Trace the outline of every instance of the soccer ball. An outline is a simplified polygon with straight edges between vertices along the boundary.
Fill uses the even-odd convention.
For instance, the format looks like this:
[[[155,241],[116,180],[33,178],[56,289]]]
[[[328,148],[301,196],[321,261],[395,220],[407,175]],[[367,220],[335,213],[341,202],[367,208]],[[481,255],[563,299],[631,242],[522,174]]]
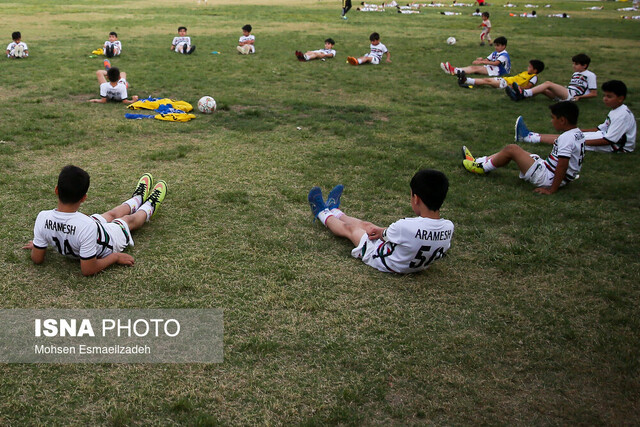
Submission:
[[[216,102],[213,97],[209,96],[203,96],[198,102],[198,110],[203,113],[206,114],[210,114],[216,111]]]
[[[457,41],[455,37],[449,37],[446,42],[447,42],[448,45],[454,45]]]

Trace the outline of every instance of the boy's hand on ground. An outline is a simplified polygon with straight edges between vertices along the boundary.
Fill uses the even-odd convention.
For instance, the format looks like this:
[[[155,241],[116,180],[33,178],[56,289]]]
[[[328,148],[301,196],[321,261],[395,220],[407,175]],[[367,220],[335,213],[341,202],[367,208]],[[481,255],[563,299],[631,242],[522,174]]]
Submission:
[[[22,247],[22,249],[30,250],[34,248],[33,242],[30,240],[27,244]]]
[[[548,188],[543,187],[539,187],[534,190],[535,193],[542,194],[550,195],[554,193],[553,191],[552,191]]]
[[[137,96],[132,96],[132,101],[134,102],[138,101],[139,97]]]
[[[135,262],[134,258],[131,255],[123,253],[119,253],[118,256],[117,263],[123,265],[133,266]]]

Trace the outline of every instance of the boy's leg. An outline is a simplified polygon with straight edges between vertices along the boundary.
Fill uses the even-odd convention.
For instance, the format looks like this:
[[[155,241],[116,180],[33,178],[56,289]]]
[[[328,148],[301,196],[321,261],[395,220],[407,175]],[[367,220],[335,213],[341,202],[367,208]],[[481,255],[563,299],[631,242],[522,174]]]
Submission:
[[[523,174],[527,172],[531,166],[535,161],[530,155],[530,153],[515,144],[509,144],[500,151],[499,152],[487,157],[487,161],[491,163],[496,168],[505,166],[512,160],[516,163]],[[477,162],[480,159],[476,159]]]
[[[459,71],[457,70],[463,71],[468,74],[479,74],[488,75],[488,72],[485,66],[481,65],[472,65],[467,67],[459,68],[455,67],[455,71]]]
[[[338,197],[337,206],[332,210],[325,204],[320,187],[314,187],[309,191],[308,199],[313,216],[318,219],[336,236],[348,238],[357,248],[362,237],[367,232],[359,226],[362,222],[355,218],[346,217],[340,210],[339,214],[334,214],[335,211],[339,211],[339,195]],[[333,193],[338,187],[331,191]],[[329,198],[331,201],[332,197],[330,194]],[[341,187],[339,192],[341,193]]]
[[[498,80],[494,78],[481,78],[475,79],[466,77],[466,84],[477,86],[487,85],[491,86],[495,88],[499,88],[500,84]]]
[[[348,238],[356,248],[359,245],[363,235],[365,235],[367,231],[357,225],[363,221],[355,218],[348,218],[356,221],[350,222],[344,222],[343,220],[346,215],[344,215],[341,219],[337,219],[335,216],[331,216],[326,219],[325,226],[336,236]]]
[[[550,81],[546,81],[541,84],[530,89],[523,90],[523,95],[526,97],[530,97],[542,93],[548,97],[552,99],[556,97],[560,98],[564,100],[569,97],[569,90],[565,87]]]
[[[357,59],[360,64],[362,64],[372,62],[373,58],[369,56],[364,56]]]
[[[108,82],[107,81],[106,77],[107,75],[107,71],[105,70],[97,70],[96,73],[97,79],[100,84]]]

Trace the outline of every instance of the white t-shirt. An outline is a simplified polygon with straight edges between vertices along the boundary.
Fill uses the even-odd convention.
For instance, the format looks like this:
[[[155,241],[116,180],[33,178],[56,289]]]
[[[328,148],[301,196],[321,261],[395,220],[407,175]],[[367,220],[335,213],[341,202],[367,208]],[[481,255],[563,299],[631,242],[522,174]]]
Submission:
[[[336,51],[333,49],[318,49],[320,50],[316,50],[313,52],[328,54],[326,55],[331,54],[334,58],[336,55]]]
[[[105,49],[107,47],[112,47],[115,49],[113,50],[118,49],[121,53],[122,49],[122,46],[120,41],[118,40],[111,42],[107,40],[104,44]]]
[[[104,246],[97,243],[98,239],[98,224],[92,218],[79,212],[67,213],[58,211],[55,209],[42,211],[38,214],[34,228],[34,237],[33,241],[34,247],[41,249],[45,249],[49,246],[55,247],[62,255],[74,258],[89,259],[96,257],[103,250]]]
[[[552,151],[544,162],[548,170],[555,173],[559,158],[569,158],[568,168],[566,172],[565,183],[570,182],[576,178],[581,169],[582,164],[585,151],[585,136],[579,128],[575,128],[565,132],[558,136],[553,145]]]
[[[635,147],[637,126],[635,118],[633,114],[627,106],[623,104],[617,108],[610,111],[604,123],[597,127],[602,133],[604,138],[619,150],[626,152],[634,151]]]
[[[571,80],[567,88],[572,96],[581,96],[590,93],[591,90],[597,90],[596,75],[592,72],[586,69],[585,71],[573,73]]]
[[[486,58],[491,61],[498,61],[501,63],[497,66],[500,70],[499,75],[509,74],[511,70],[511,64],[510,57],[507,51],[504,50],[500,52],[494,51]]]
[[[370,47],[370,56],[373,56],[381,60],[384,53],[388,52],[388,50],[384,44],[380,43],[376,45],[371,44]]]
[[[249,36],[244,36],[244,35],[239,38],[239,43],[241,43],[252,40],[255,41],[255,36],[250,34]],[[251,53],[255,53],[255,47],[252,43],[251,45],[249,45],[251,49],[250,50]]]
[[[367,253],[362,256],[363,248],[359,247],[353,250],[352,255],[363,260],[367,264],[383,272],[412,273],[426,269],[432,262],[442,257],[450,247],[454,226],[451,221],[444,219],[434,219],[419,217],[413,217],[399,220],[390,225],[385,231],[382,238],[374,241],[368,240],[364,234],[363,238],[368,248]]]
[[[13,42],[9,43],[6,50],[10,52],[14,52],[13,51],[19,44],[23,49],[25,51],[29,50],[28,49],[27,44],[21,41],[22,42],[18,43]]]
[[[175,36],[172,42],[172,46],[176,46],[176,48],[179,44],[183,44],[185,43],[189,46],[191,45],[191,41],[189,36],[185,36],[183,37]]]
[[[100,96],[108,99],[106,100],[121,101],[127,99],[128,96],[126,84],[126,80],[120,79],[115,87],[110,84],[110,82],[102,83],[100,86]]]

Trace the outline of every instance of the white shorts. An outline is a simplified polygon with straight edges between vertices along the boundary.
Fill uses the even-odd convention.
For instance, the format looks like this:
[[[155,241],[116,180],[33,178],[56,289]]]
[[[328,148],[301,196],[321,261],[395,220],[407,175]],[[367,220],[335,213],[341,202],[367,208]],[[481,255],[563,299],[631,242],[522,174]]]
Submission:
[[[494,79],[499,83],[499,89],[505,89],[508,85],[507,81],[503,78],[499,77]]]
[[[519,175],[520,178],[533,184],[537,187],[551,187],[555,174],[546,168],[544,161],[539,156],[535,154],[529,155],[534,159],[534,163],[532,165],[525,174],[521,173]]]
[[[178,43],[175,47],[174,51],[177,53],[183,53],[183,49],[182,46],[184,46],[184,50],[185,52],[189,50],[190,46],[188,43],[184,42],[182,43]]]
[[[380,62],[380,58],[370,53],[368,53],[363,56],[372,58],[370,63],[374,65],[378,65]]]
[[[361,238],[358,246],[351,251],[351,254],[354,258],[361,259],[365,264],[384,272],[390,272],[381,262],[379,257],[375,258],[373,257],[376,253],[378,247],[385,242],[379,239],[373,241],[369,240],[368,236],[365,232]]]
[[[109,242],[113,252],[118,253],[122,252],[129,246],[134,246],[134,244],[128,224],[123,219],[116,219],[109,223],[101,214],[94,214],[90,217],[101,223],[109,237]]]
[[[492,65],[486,65],[484,66],[488,73],[488,75],[493,77],[501,75],[500,74],[500,69],[498,66]]]

